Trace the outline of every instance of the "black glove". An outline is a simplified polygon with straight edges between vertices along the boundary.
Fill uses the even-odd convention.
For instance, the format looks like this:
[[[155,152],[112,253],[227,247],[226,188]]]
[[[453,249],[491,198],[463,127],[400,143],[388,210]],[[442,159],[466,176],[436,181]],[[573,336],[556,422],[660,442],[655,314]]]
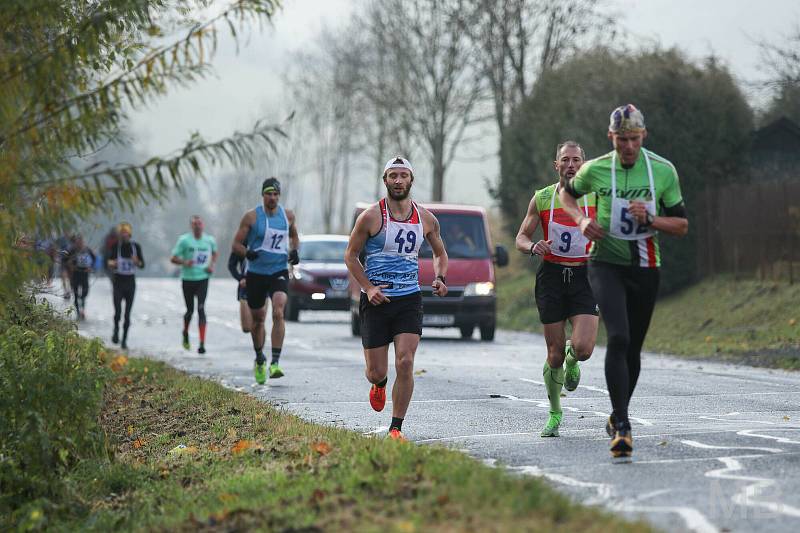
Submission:
[[[247,260],[252,261],[256,260],[257,259],[259,255],[257,250],[248,249],[245,256]]]
[[[299,262],[299,257],[298,252],[295,248],[289,252],[288,256],[288,260],[289,264],[293,265],[297,265]]]

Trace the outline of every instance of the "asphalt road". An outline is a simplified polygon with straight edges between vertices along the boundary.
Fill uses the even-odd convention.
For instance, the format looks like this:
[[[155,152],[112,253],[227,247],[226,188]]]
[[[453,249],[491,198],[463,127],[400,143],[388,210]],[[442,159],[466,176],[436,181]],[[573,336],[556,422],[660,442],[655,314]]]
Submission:
[[[604,350],[600,347],[584,367],[579,389],[561,400],[565,414],[560,439],[539,438],[548,407],[541,374],[545,351],[541,335],[499,331],[495,343],[458,339],[458,330],[428,330],[416,355],[416,389],[404,426],[405,436],[419,444],[452,446],[491,464],[498,463],[517,473],[544,477],[579,501],[622,511],[670,531],[800,531],[800,374],[677,359],[645,353],[640,381],[631,406],[635,450],[633,460],[611,460],[603,426],[610,406],[603,373]],[[206,306],[209,320],[206,355],[180,348],[183,302],[178,279],[139,279],[129,343],[131,354],[153,356],[191,373],[215,379],[227,386],[243,390],[315,422],[339,425],[367,434],[382,435],[388,428],[391,406],[377,414],[369,406],[360,340],[350,336],[348,313],[301,313],[300,323],[289,323],[281,362],[286,376],[260,387],[253,382],[251,339],[240,332],[233,280],[213,280]],[[79,326],[83,334],[99,337],[110,344],[112,309],[109,280],[100,277],[93,283],[88,304],[88,320]],[[196,347],[196,327],[193,323],[192,342]]]

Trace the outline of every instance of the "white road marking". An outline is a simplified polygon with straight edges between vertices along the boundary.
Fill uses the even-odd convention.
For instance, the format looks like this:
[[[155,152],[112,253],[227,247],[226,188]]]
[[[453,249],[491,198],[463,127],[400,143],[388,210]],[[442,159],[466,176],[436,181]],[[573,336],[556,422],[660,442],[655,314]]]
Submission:
[[[617,502],[611,501],[614,494],[613,486],[608,484],[583,481],[560,474],[545,471],[537,466],[523,466],[511,469],[527,475],[542,477],[567,486],[585,489],[590,489],[596,491],[596,496],[583,501],[588,505],[603,504],[617,510],[634,513],[656,512],[663,513],[674,513],[679,515],[684,521],[688,529],[700,533],[716,533],[720,530],[712,524],[701,512],[694,508],[681,506],[643,506],[628,502]],[[649,498],[667,491],[653,491],[639,498]]]
[[[578,385],[578,388],[582,388],[588,390],[599,392],[607,395],[609,394],[607,390],[602,388],[588,385]],[[544,382],[531,379],[527,378],[518,378],[522,381],[539,385],[545,386]]]
[[[800,509],[780,502],[757,501],[753,499],[760,495],[764,489],[775,485],[776,481],[770,478],[736,475],[732,473],[743,470],[742,464],[736,459],[732,457],[722,457],[717,459],[724,464],[725,468],[705,472],[706,477],[750,482],[732,497],[732,501],[739,505],[764,508],[773,512],[794,517],[800,517]]]
[[[710,416],[699,416],[698,418],[700,419],[718,421],[728,422],[732,421],[746,423],[751,423],[769,425],[776,425],[776,423],[767,421],[755,420],[744,420],[742,419],[730,420],[722,418]]]
[[[432,438],[416,440],[413,442],[420,443],[424,443],[441,442],[460,439],[482,438],[493,437],[523,436],[531,436],[536,433],[530,432],[515,432],[513,433],[496,433],[486,434],[464,435],[454,436],[448,437]]]
[[[549,400],[540,400],[517,397],[513,395],[499,394],[497,396],[511,400],[532,403],[536,403],[538,407],[542,407],[549,410]],[[604,418],[608,418],[608,414],[604,412],[591,410],[584,410],[573,407],[562,405],[562,410],[578,413],[585,413]],[[646,419],[634,417],[629,417],[630,420],[645,426],[653,426],[652,422]]]
[[[754,430],[744,430],[737,432],[738,435],[743,436],[755,437],[765,439],[774,440],[779,443],[796,444],[800,444],[800,441],[777,436],[767,435],[760,433],[755,433],[755,431],[766,431],[764,430]],[[800,430],[800,428],[792,427],[786,428],[775,429],[773,431]]]
[[[385,432],[389,431],[389,426],[381,426],[369,431],[362,433],[364,436],[371,435],[379,434]]]
[[[735,449],[750,450],[763,451],[771,453],[780,453],[784,451],[782,449],[765,447],[732,446],[722,446],[706,444],[697,441],[689,440],[681,440],[682,443],[692,447],[703,449],[730,450]]]

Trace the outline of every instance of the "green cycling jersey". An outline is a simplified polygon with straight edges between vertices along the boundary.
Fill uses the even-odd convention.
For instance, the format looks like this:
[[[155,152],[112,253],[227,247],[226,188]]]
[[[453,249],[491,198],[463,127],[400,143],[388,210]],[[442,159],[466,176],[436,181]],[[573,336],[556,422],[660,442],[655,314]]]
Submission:
[[[635,164],[630,168],[623,167],[615,151],[584,163],[568,187],[569,192],[579,197],[593,192],[597,194],[597,222],[606,232],[606,237],[593,243],[591,250],[591,260],[623,265],[630,265],[646,267],[660,267],[661,258],[658,234],[637,225],[623,205],[615,208],[611,192],[616,186],[616,198],[628,201],[654,202],[656,214],[662,214],[664,210],[682,203],[678,174],[673,164],[664,158],[642,148]],[[627,230],[633,230],[634,236],[629,240],[615,237],[612,233],[622,236]],[[612,160],[615,167],[616,183],[612,178]],[[641,238],[634,238],[637,231],[641,229]]]

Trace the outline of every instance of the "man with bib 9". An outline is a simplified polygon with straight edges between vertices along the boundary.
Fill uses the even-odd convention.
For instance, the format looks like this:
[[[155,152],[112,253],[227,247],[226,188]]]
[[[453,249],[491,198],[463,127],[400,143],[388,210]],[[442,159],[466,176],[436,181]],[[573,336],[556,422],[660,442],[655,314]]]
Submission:
[[[294,213],[279,204],[281,188],[280,182],[272,176],[262,183],[262,204],[244,214],[237,232],[234,237],[232,251],[247,261],[246,283],[248,304],[252,315],[251,335],[255,352],[254,372],[257,383],[262,384],[266,381],[266,358],[263,351],[265,340],[265,304],[268,296],[272,302],[271,361],[269,368],[269,377],[275,379],[284,375],[279,363],[285,332],[284,311],[288,296],[288,275],[287,262],[295,266],[298,262],[299,238]]]
[[[195,215],[190,218],[191,232],[180,236],[172,252],[171,263],[181,266],[182,289],[186,307],[186,312],[183,318],[182,343],[185,350],[190,350],[189,333],[189,327],[194,309],[194,300],[197,299],[199,339],[198,353],[205,354],[206,323],[205,302],[208,290],[209,278],[213,274],[218,256],[217,245],[214,237],[204,232],[204,222],[200,216]]]
[[[412,201],[410,191],[414,181],[413,170],[409,161],[399,156],[388,161],[384,168],[383,180],[387,190],[387,197],[372,205],[357,217],[345,254],[345,262],[349,271],[361,288],[360,314],[362,341],[366,363],[366,378],[372,384],[369,395],[370,406],[376,411],[381,412],[385,406],[388,377],[388,358],[389,344],[394,343],[396,377],[392,392],[392,419],[389,429],[389,437],[394,440],[405,440],[402,434],[402,425],[414,389],[413,362],[422,332],[422,299],[418,278],[419,271],[418,256],[423,239],[427,240],[432,250],[435,279],[432,284],[433,293],[439,297],[447,295],[446,279],[448,259],[440,233],[439,222],[431,212]],[[365,255],[365,266],[359,259],[362,249]]]
[[[633,449],[628,406],[639,376],[641,350],[654,308],[659,286],[659,269],[661,262],[658,231],[681,237],[688,232],[688,222],[675,167],[666,159],[641,147],[647,135],[643,114],[634,106],[628,104],[617,108],[611,113],[608,137],[614,148],[611,152],[586,163],[560,193],[560,200],[587,238],[593,240],[589,270],[589,280],[607,330],[605,374],[613,411],[606,425],[606,430],[611,438],[611,454],[616,457],[630,456]],[[597,220],[586,217],[576,199],[593,192],[597,194]]]
[[[566,141],[557,147],[554,169],[559,173],[559,181],[536,192],[529,204],[529,208],[516,237],[516,248],[523,253],[542,256],[543,260],[536,274],[535,296],[547,346],[547,359],[542,373],[550,404],[549,418],[541,433],[541,437],[558,437],[562,416],[560,397],[562,385],[569,391],[574,391],[580,382],[580,369],[577,361],[586,361],[593,353],[598,327],[598,311],[588,280],[586,264],[591,243],[583,234],[558,200],[558,192],[573,178],[584,161],[584,150],[574,141]],[[580,206],[586,217],[594,218],[596,208],[596,195],[585,195]],[[544,238],[534,243],[531,236],[541,222]],[[571,339],[566,340],[565,329],[567,319],[572,325]],[[562,367],[566,360],[566,370]]]

